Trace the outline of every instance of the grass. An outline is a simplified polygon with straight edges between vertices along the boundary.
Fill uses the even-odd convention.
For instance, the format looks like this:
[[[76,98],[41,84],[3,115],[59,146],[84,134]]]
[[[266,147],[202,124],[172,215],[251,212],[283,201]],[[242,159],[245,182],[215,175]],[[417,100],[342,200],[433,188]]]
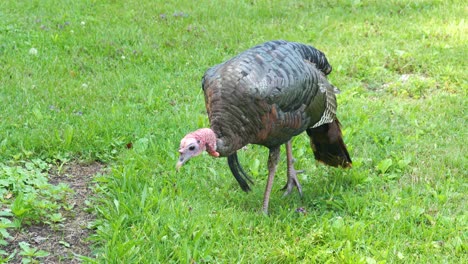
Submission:
[[[72,160],[105,162],[112,169],[108,176],[98,178],[94,206],[98,219],[92,225],[97,232],[92,237],[95,255],[83,261],[98,263],[213,262],[312,263],[462,263],[467,261],[467,148],[464,143],[467,138],[466,7],[463,1],[420,0],[416,1],[229,1],[141,1],[137,4],[126,1],[1,1],[0,6],[0,109],[0,180],[12,181],[7,171],[16,170],[25,177],[35,178],[52,166]],[[266,176],[267,149],[253,145],[240,154],[241,161],[257,182],[250,194],[243,193],[230,174],[225,160],[203,156],[193,160],[178,173],[174,170],[179,140],[189,131],[208,125],[200,83],[201,76],[208,67],[221,62],[250,47],[270,39],[285,39],[312,44],[325,52],[334,69],[329,79],[340,89],[338,114],[344,128],[345,139],[354,162],[352,170],[328,168],[315,163],[306,135],[294,139],[295,166],[306,171],[300,176],[304,191],[303,200],[295,194],[283,199],[279,191],[272,195],[269,218],[259,214]],[[29,224],[16,221],[22,217],[12,212],[24,190],[0,183],[0,233]],[[283,187],[286,165],[282,160],[274,188]],[[40,212],[31,211],[33,220],[47,222]],[[302,206],[307,213],[294,212]],[[55,207],[48,207],[47,212],[52,214]]]

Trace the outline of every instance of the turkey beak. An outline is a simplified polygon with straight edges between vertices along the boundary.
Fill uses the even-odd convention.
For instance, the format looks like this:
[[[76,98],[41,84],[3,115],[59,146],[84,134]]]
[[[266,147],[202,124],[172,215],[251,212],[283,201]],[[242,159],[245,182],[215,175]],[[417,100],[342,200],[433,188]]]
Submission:
[[[186,155],[182,153],[181,153],[179,157],[179,160],[177,161],[176,168],[177,173],[179,170],[183,165],[189,158],[190,157],[186,157]]]
[[[183,162],[179,161],[178,161],[176,165],[176,171],[178,172],[180,168],[183,164]]]
[[[179,160],[176,165],[176,171],[178,172],[181,166],[182,168],[183,163],[184,164],[183,162]]]

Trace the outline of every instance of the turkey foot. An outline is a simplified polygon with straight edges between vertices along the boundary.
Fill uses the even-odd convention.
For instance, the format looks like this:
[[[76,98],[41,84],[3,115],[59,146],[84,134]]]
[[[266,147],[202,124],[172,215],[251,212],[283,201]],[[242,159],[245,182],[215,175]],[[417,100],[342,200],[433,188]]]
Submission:
[[[287,181],[286,185],[280,190],[285,190],[283,197],[289,195],[294,187],[297,187],[299,193],[302,198],[302,188],[297,178],[297,174],[301,173],[304,171],[302,170],[296,170],[293,165],[294,163],[294,159],[292,155],[292,144],[291,140],[286,143],[287,163]]]

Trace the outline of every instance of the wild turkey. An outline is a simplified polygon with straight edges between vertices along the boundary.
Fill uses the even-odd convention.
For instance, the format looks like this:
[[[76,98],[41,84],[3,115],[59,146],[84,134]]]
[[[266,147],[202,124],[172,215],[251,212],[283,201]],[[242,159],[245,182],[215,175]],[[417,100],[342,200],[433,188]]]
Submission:
[[[311,139],[311,145],[316,159],[328,165],[345,167],[351,167],[351,160],[342,138],[339,122],[335,115],[337,107],[335,93],[340,91],[329,83],[325,75],[331,72],[331,68],[324,54],[313,47],[298,43],[279,40],[264,43],[243,52],[232,59],[208,69],[202,79],[202,87],[204,92],[206,107],[210,122],[210,128],[203,128],[187,134],[181,141],[179,150],[180,156],[176,166],[177,170],[193,156],[197,156],[205,150],[213,157],[227,157],[230,169],[244,192],[251,190],[247,181],[252,182],[239,163],[236,151],[249,144],[258,144],[269,148],[268,168],[269,172],[262,208],[264,212],[268,213],[269,198],[280,154],[280,145],[286,144],[288,163],[288,181],[285,187],[287,195],[295,185],[301,191],[296,172],[292,166],[291,138],[305,131]]]

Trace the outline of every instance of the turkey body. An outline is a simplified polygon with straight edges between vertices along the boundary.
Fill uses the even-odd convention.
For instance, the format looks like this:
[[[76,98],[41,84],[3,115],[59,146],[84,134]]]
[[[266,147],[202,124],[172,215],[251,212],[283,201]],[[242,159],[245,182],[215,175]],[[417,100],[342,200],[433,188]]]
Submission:
[[[205,101],[211,127],[218,136],[217,151],[223,156],[229,156],[247,144],[257,144],[269,147],[279,146],[309,128],[333,121],[336,104],[335,94],[336,90],[327,80],[324,73],[332,70],[323,53],[312,47],[298,43],[282,41],[271,41],[252,48],[225,62],[208,69],[203,78],[202,85],[205,96]],[[332,104],[329,115],[324,117],[327,104]]]

